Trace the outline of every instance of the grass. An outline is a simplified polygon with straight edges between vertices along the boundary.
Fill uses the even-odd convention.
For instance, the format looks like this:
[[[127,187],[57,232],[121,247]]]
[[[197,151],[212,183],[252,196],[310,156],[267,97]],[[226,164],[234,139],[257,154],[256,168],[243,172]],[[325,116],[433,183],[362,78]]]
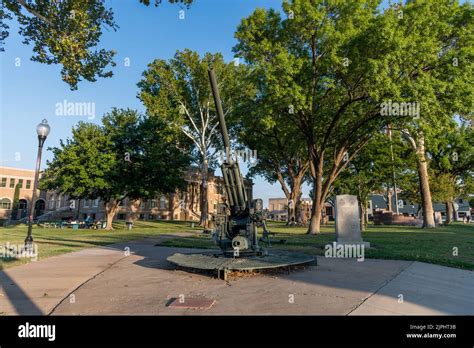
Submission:
[[[427,230],[416,227],[398,226],[381,226],[369,225],[366,231],[362,233],[363,239],[371,243],[371,248],[365,251],[365,258],[408,260],[424,262],[465,269],[474,270],[474,226],[460,223],[454,223],[449,225]],[[302,252],[314,255],[324,255],[324,245],[334,242],[334,225],[323,226],[320,235],[306,235],[306,228],[288,227],[282,223],[269,223],[269,229],[277,234],[271,238],[276,241],[282,239],[286,240],[286,244],[273,244],[271,248]],[[199,235],[190,237],[183,237],[164,241],[162,244],[168,246],[199,248],[215,248],[208,236]],[[453,252],[457,247],[457,256]]]
[[[34,227],[33,232],[34,243],[38,245],[38,260],[53,256],[75,251],[86,248],[108,245],[109,244],[158,236],[163,234],[180,232],[201,231],[199,227],[192,228],[190,222],[158,222],[136,221],[132,230],[127,229],[124,221],[119,221],[113,223],[114,231],[81,229],[77,230]],[[10,246],[15,245],[22,245],[26,236],[27,230],[26,224],[14,227],[0,227],[0,269],[11,267],[30,262],[29,258],[12,258],[2,257],[3,248],[8,242]]]
[[[450,225],[428,230],[415,227],[387,226],[379,226],[369,225],[366,231],[362,233],[364,240],[371,243],[371,248],[365,251],[365,258],[408,260],[414,260],[465,269],[474,270],[474,225],[465,225],[461,223],[454,223]],[[189,222],[155,222],[137,221],[131,231],[127,230],[124,222],[114,223],[114,231],[97,230],[45,229],[36,227],[33,231],[34,240],[38,245],[39,259],[87,248],[132,240],[154,237],[169,233],[199,231],[198,227],[192,229]],[[315,255],[324,255],[324,246],[334,241],[334,224],[323,226],[320,234],[315,236],[306,235],[306,228],[288,227],[283,223],[269,223],[269,229],[277,234],[271,240],[276,241],[284,238],[287,242],[283,244],[273,244],[271,248],[303,252]],[[217,248],[211,241],[209,235],[197,234],[189,237],[178,237],[169,239],[160,243],[165,246],[196,248]],[[0,246],[7,243],[11,245],[22,244],[26,234],[26,226],[7,228],[0,228]],[[16,266],[28,262],[26,258],[16,259],[0,258],[0,268]],[[453,255],[453,248],[457,248],[459,255]]]

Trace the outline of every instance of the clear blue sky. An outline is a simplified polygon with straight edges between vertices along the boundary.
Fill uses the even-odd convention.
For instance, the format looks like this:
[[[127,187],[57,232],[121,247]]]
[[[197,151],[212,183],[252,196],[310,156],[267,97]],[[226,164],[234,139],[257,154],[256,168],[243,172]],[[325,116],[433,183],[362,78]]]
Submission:
[[[69,87],[60,79],[60,66],[45,65],[30,61],[32,48],[21,43],[22,38],[18,35],[16,23],[11,23],[10,37],[6,40],[5,51],[0,54],[1,75],[0,86],[0,161],[0,165],[21,168],[34,169],[37,143],[35,126],[46,117],[52,129],[45,146],[59,146],[59,140],[70,136],[72,127],[79,121],[88,121],[87,116],[55,116],[55,104],[64,100],[71,102],[95,102],[96,118],[91,122],[100,122],[100,117],[114,107],[128,107],[145,111],[137,97],[137,84],[147,64],[156,58],[170,59],[178,49],[190,48],[202,54],[206,52],[222,52],[226,60],[233,60],[232,48],[235,44],[234,32],[241,19],[251,14],[256,7],[268,7],[281,8],[281,0],[198,0],[189,9],[185,9],[185,19],[179,19],[180,6],[164,3],[159,7],[139,5],[138,0],[107,0],[106,5],[114,10],[116,23],[120,26],[117,32],[105,30],[101,42],[101,47],[117,50],[116,65],[113,78],[100,79],[96,82],[81,82],[77,91],[70,91]],[[279,185],[270,185],[260,178],[255,178],[254,197],[263,198],[266,206],[269,197],[284,197]],[[46,159],[51,159],[51,153],[45,150],[41,167],[44,167]],[[128,57],[131,65],[125,68],[124,61]],[[310,189],[305,186],[303,192],[306,197]],[[15,63],[19,57],[21,65],[16,68]]]
[[[47,119],[52,129],[45,146],[58,146],[60,140],[70,136],[72,127],[79,121],[100,122],[100,117],[114,107],[129,107],[144,111],[142,104],[136,97],[138,90],[136,84],[147,65],[155,58],[170,59],[177,50],[188,48],[202,54],[206,52],[222,52],[226,60],[233,60],[232,48],[235,44],[234,31],[242,18],[251,14],[256,7],[272,7],[280,9],[281,0],[199,0],[188,9],[184,8],[185,19],[179,19],[180,6],[164,3],[159,8],[142,6],[137,0],[120,1],[116,0],[107,0],[106,4],[114,10],[116,23],[121,27],[116,31],[104,31],[100,46],[109,49],[115,49],[117,53],[115,60],[117,64],[112,78],[100,79],[95,83],[81,82],[77,91],[70,91],[69,87],[60,79],[60,66],[45,65],[30,61],[32,48],[21,43],[21,38],[17,33],[17,23],[11,23],[10,37],[6,40],[5,51],[0,54],[1,64],[0,103],[1,101],[0,159],[3,166],[34,169],[37,144],[35,127],[43,118]],[[55,116],[56,103],[64,101],[72,102],[95,102],[96,118],[88,121],[87,116]],[[284,197],[279,185],[270,185],[260,178],[255,178],[254,196],[263,198],[266,206],[269,197]],[[50,151],[45,151],[43,155],[42,168],[51,156]],[[125,68],[124,61],[128,57],[131,65]],[[16,68],[15,63],[18,57],[22,64]],[[245,174],[247,168],[242,168]]]

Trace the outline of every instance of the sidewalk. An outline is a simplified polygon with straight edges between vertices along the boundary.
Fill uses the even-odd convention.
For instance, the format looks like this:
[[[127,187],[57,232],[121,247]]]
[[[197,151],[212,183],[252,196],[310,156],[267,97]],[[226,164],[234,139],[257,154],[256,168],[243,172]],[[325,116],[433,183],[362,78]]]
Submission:
[[[434,314],[474,314],[474,272],[417,262],[367,259],[362,263],[355,260],[318,258],[318,266],[285,274],[259,275],[226,282],[204,275],[176,270],[166,261],[166,257],[176,252],[196,252],[197,250],[160,247],[155,245],[159,240],[146,240],[112,245],[107,248],[87,249],[8,269],[0,273],[0,314],[6,315],[17,314],[39,315],[44,314],[103,314],[200,315],[205,314],[314,315],[354,315],[377,314],[423,315]],[[169,300],[181,295],[190,297],[201,296],[217,301],[210,309],[204,310],[168,307]],[[127,245],[133,253],[127,256],[123,250]]]

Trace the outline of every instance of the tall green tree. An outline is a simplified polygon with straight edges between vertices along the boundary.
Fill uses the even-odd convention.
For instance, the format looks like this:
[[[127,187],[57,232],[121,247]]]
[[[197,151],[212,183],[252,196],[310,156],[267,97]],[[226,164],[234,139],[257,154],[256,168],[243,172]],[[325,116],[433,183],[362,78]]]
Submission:
[[[474,190],[474,133],[472,128],[465,124],[453,127],[450,132],[444,134],[436,139],[428,151],[432,171],[431,174],[433,185],[433,196],[435,201],[445,202],[446,208],[446,223],[451,223],[454,212],[454,199],[457,197],[467,198]]]
[[[302,142],[295,141],[299,135],[292,126],[288,126],[288,116],[284,113],[280,113],[261,101],[255,101],[255,96],[246,101],[242,102],[237,112],[240,117],[235,127],[237,130],[239,142],[256,153],[255,161],[250,168],[248,176],[253,177],[260,174],[267,182],[274,183],[278,182],[288,202],[287,208],[288,212],[287,219],[287,224],[296,223],[301,217],[298,210],[301,202],[301,189],[309,171],[309,162],[306,149]],[[253,85],[250,80],[248,85]]]
[[[4,43],[9,34],[8,20],[16,19],[20,25],[19,35],[23,37],[25,44],[32,44],[34,54],[31,59],[40,63],[49,64],[58,64],[62,65],[61,77],[73,90],[77,88],[78,82],[82,80],[95,81],[99,77],[112,77],[112,71],[107,68],[115,66],[113,59],[115,54],[114,50],[97,49],[102,33],[103,28],[117,30],[118,27],[113,18],[113,9],[105,7],[105,0],[3,0],[0,9],[0,51],[4,51]],[[193,0],[169,0],[170,3],[180,3],[189,6]],[[148,6],[151,2],[148,0],[140,0],[140,2]],[[154,2],[157,7],[162,1],[158,0]]]
[[[474,6],[469,3],[460,4],[456,1],[429,1],[417,2],[407,1],[404,6],[399,6],[395,12],[403,13],[401,19],[388,15],[383,17],[384,21],[397,26],[392,39],[402,54],[399,58],[393,57],[390,64],[405,75],[396,81],[396,88],[393,89],[395,98],[401,101],[416,101],[420,106],[420,114],[404,124],[404,134],[408,142],[416,154],[424,227],[435,227],[429,178],[429,159],[426,154],[428,147],[441,134],[450,127],[453,115],[457,114],[467,118],[471,114],[474,97],[472,78],[474,51]]]
[[[421,124],[439,127],[454,111],[465,113],[472,97],[472,86],[468,85],[472,66],[472,31],[468,30],[472,24],[472,5],[448,1],[407,2],[401,9],[393,7],[379,13],[379,1],[352,1],[284,0],[283,5],[284,15],[272,9],[258,9],[247,18],[243,19],[236,32],[238,43],[234,49],[237,55],[244,58],[252,70],[258,90],[258,96],[282,111],[294,108],[294,113],[288,115],[288,121],[294,124],[307,147],[314,190],[312,218],[308,233],[320,232],[321,211],[335,180],[348,164],[367,143],[372,135],[389,123],[407,130],[406,134],[418,134],[408,125],[411,121],[417,131]],[[398,112],[383,113],[383,104],[391,100],[402,103],[415,102],[421,104],[421,120],[414,120],[416,115],[402,115]],[[432,215],[430,211],[429,186],[423,185],[425,226],[431,227]],[[426,162],[420,157],[424,150],[419,137],[415,140],[420,158],[420,177],[424,176]],[[454,68],[452,64],[453,56],[465,63]]]
[[[226,120],[237,104],[247,91],[237,78],[245,72],[245,66],[224,62],[222,55],[206,53],[202,58],[197,53],[187,49],[178,52],[169,61],[158,59],[149,64],[148,68],[143,74],[143,78],[138,84],[140,91],[138,96],[145,106],[150,117],[162,120],[172,131],[183,134],[193,143],[192,156],[200,169],[201,180],[200,191],[200,223],[203,227],[208,225],[208,169],[216,159],[217,151],[223,150],[222,140],[219,131],[217,115],[214,108],[208,75],[208,68],[212,66],[218,79],[221,98]]]
[[[189,162],[189,157],[185,154],[187,144],[176,137],[159,120],[142,117],[136,111],[128,109],[114,109],[104,116],[101,125],[80,122],[72,131],[72,138],[61,142],[59,147],[52,148],[53,160],[47,163],[47,167],[40,183],[42,189],[56,190],[75,199],[93,199],[100,198],[104,203],[108,229],[112,229],[112,222],[120,204],[125,198],[134,199],[148,199],[160,194],[173,193],[176,189],[185,187],[183,174]]]
[[[19,205],[20,193],[21,187],[19,183],[18,182],[15,186],[14,196],[13,198],[12,209],[10,219],[13,220],[17,220],[18,215]]]
[[[394,155],[392,161],[392,153],[390,145],[389,135],[384,132],[373,134],[373,136],[368,143],[352,160],[347,167],[338,177],[335,181],[333,191],[342,194],[352,194],[357,196],[359,205],[361,231],[365,230],[367,209],[370,194],[391,190],[394,186],[394,173],[397,187],[400,188],[401,178],[404,174],[405,168],[404,158],[400,154],[407,151],[400,137],[393,136],[392,145]],[[391,199],[388,199],[387,206],[391,205]]]

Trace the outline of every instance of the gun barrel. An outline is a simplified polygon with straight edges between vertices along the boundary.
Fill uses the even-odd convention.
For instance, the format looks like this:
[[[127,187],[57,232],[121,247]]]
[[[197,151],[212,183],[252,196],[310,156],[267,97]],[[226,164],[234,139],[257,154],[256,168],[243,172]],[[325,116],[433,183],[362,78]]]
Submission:
[[[219,93],[216,79],[215,74],[213,68],[209,68],[208,73],[211,85],[211,88],[215,105],[219,123],[223,140],[225,150],[226,154],[230,153],[230,142],[224,116]],[[228,160],[230,158],[225,158]]]

